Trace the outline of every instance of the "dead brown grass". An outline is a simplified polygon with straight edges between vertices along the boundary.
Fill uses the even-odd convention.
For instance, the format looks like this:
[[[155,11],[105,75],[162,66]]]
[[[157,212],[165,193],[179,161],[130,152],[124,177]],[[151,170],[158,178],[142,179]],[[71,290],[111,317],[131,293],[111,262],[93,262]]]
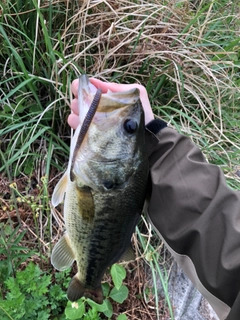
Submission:
[[[233,143],[224,134],[222,115],[222,101],[238,90],[228,75],[234,71],[234,64],[229,57],[233,54],[232,50],[223,52],[220,46],[199,46],[206,31],[214,16],[213,7],[210,5],[208,12],[203,14],[198,27],[192,23],[193,11],[196,15],[196,8],[187,1],[182,1],[180,4],[173,0],[164,5],[162,1],[99,0],[87,1],[81,1],[81,5],[73,6],[72,1],[66,1],[66,10],[75,13],[68,18],[66,13],[65,27],[60,37],[65,43],[63,55],[67,62],[59,59],[58,64],[59,74],[69,68],[75,69],[77,77],[78,71],[76,65],[80,67],[84,73],[97,77],[105,81],[119,81],[125,83],[139,82],[148,87],[152,106],[175,105],[185,113],[191,113],[194,121],[199,124],[205,123],[213,127],[217,137],[221,137],[229,143]],[[154,91],[163,75],[175,88],[170,89],[176,93],[167,94],[160,90]],[[182,128],[184,132],[191,130],[191,123],[183,116]],[[217,67],[220,61],[216,61],[212,58],[223,53],[225,68]],[[157,107],[155,111],[157,115],[163,116]],[[58,51],[58,40],[54,48]],[[192,109],[200,112],[191,112],[189,105]],[[200,138],[196,137],[197,143]]]

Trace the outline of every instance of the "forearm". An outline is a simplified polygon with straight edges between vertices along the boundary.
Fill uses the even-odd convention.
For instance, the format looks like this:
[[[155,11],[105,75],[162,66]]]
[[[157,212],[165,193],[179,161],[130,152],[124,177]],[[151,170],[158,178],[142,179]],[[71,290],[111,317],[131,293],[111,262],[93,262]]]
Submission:
[[[225,318],[234,304],[240,289],[240,229],[239,225],[240,213],[240,193],[232,190],[227,187],[225,179],[221,169],[214,165],[207,163],[198,147],[194,145],[190,139],[179,134],[175,130],[168,128],[163,128],[158,132],[154,123],[148,126],[149,130],[146,134],[147,142],[149,149],[149,156],[152,186],[148,209],[150,219],[185,272],[201,292],[205,295],[216,311],[221,319]],[[151,131],[157,132],[155,136]]]

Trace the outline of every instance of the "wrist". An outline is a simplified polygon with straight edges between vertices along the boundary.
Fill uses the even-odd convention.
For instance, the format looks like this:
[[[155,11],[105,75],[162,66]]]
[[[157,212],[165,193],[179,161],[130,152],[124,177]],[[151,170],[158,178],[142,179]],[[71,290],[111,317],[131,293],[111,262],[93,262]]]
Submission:
[[[152,120],[146,124],[146,128],[153,133],[156,134],[164,128],[167,127],[167,123],[164,121],[160,119],[154,119]]]

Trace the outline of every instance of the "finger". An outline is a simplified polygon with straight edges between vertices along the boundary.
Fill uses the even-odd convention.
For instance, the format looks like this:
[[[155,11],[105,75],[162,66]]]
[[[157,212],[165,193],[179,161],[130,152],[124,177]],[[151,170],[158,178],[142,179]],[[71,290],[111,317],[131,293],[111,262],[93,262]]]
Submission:
[[[72,81],[71,86],[71,90],[73,94],[77,99],[78,95],[78,85],[79,81],[80,80],[76,79]]]
[[[78,106],[78,99],[76,98],[72,100],[71,103],[70,107],[73,113],[77,115],[79,115]]]
[[[121,84],[109,82],[104,82],[98,79],[94,78],[90,78],[90,82],[97,88],[102,90],[103,94],[110,90],[114,92],[126,91],[134,88],[138,88],[140,92],[140,96],[141,100],[145,113],[145,122],[146,124],[152,120],[154,119],[153,111],[152,111],[149,100],[147,92],[144,86],[134,83],[136,84]],[[71,88],[74,95],[77,99],[78,85],[78,79],[77,79],[72,82]],[[78,114],[78,110],[77,103],[74,98],[72,105],[71,103],[71,109],[72,109],[74,113]]]
[[[104,82],[98,79],[94,78],[90,78],[90,82],[98,89],[101,89],[103,93],[105,93],[109,90],[111,90],[113,92],[129,90],[133,88],[137,88],[141,91],[139,92],[144,92],[145,88],[141,85],[137,84],[121,84],[109,82]],[[79,81],[78,79],[74,79],[71,85],[71,90],[74,96],[77,97],[78,97],[78,85]]]
[[[144,89],[144,87],[140,85],[136,84],[121,84],[109,82],[104,82],[98,79],[94,78],[90,78],[90,82],[97,88],[101,89],[103,93],[107,93],[108,90],[115,92],[125,91],[129,90],[133,88],[138,88],[140,91]]]
[[[94,78],[90,78],[90,82],[98,89],[101,89],[103,93],[105,93],[107,92],[109,88],[108,87],[109,83],[99,80]],[[76,79],[72,81],[71,86],[71,90],[73,94],[77,99],[78,95],[78,87],[79,81],[80,80]],[[114,83],[110,83],[112,85],[113,85],[114,88]],[[116,91],[117,91],[117,89],[113,90]],[[114,91],[111,89],[110,89],[110,90]]]
[[[101,81],[101,80],[94,78],[90,78],[90,82],[97,88],[102,90],[103,93],[106,93],[108,91],[109,87],[109,84],[111,83]]]
[[[69,115],[68,118],[68,124],[74,129],[76,129],[79,124],[79,117],[75,114],[73,113]]]

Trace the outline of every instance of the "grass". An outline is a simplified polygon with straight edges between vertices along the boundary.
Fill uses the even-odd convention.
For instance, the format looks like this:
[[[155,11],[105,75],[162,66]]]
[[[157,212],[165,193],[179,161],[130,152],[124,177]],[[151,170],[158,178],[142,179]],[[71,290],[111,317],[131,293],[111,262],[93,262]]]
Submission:
[[[60,213],[56,211],[50,215],[46,209],[52,190],[61,172],[65,170],[68,157],[71,131],[66,122],[71,98],[70,83],[79,73],[86,73],[106,81],[129,83],[141,83],[146,86],[154,113],[179,131],[189,136],[202,150],[208,160],[218,165],[224,170],[230,188],[239,189],[239,177],[235,174],[239,169],[240,154],[239,129],[240,119],[239,104],[240,98],[239,55],[240,49],[239,6],[237,1],[222,0],[206,1],[123,0],[118,2],[109,0],[81,1],[37,1],[3,0],[0,5],[0,168],[1,175],[0,194],[2,201],[0,207],[4,224],[17,223],[34,235],[26,246],[41,248],[46,256],[49,252],[52,237],[56,238],[63,229],[63,221]],[[145,256],[153,255],[153,259],[148,262],[151,266],[155,289],[157,278],[161,277],[170,314],[172,313],[167,290],[167,278],[164,268],[159,269],[158,264],[162,257],[156,249],[158,240],[152,236],[153,245],[146,245],[144,231],[138,231],[137,241]],[[17,204],[17,195],[10,191],[7,182],[19,181],[19,177],[25,177],[27,182],[20,188],[26,196],[33,176],[42,187],[40,198],[34,199],[27,208]],[[36,213],[31,206],[36,203],[42,206],[35,224],[23,215],[23,211]],[[9,194],[10,200],[5,198],[5,194]],[[43,183],[41,177],[47,177]],[[156,304],[158,299],[155,293]]]

